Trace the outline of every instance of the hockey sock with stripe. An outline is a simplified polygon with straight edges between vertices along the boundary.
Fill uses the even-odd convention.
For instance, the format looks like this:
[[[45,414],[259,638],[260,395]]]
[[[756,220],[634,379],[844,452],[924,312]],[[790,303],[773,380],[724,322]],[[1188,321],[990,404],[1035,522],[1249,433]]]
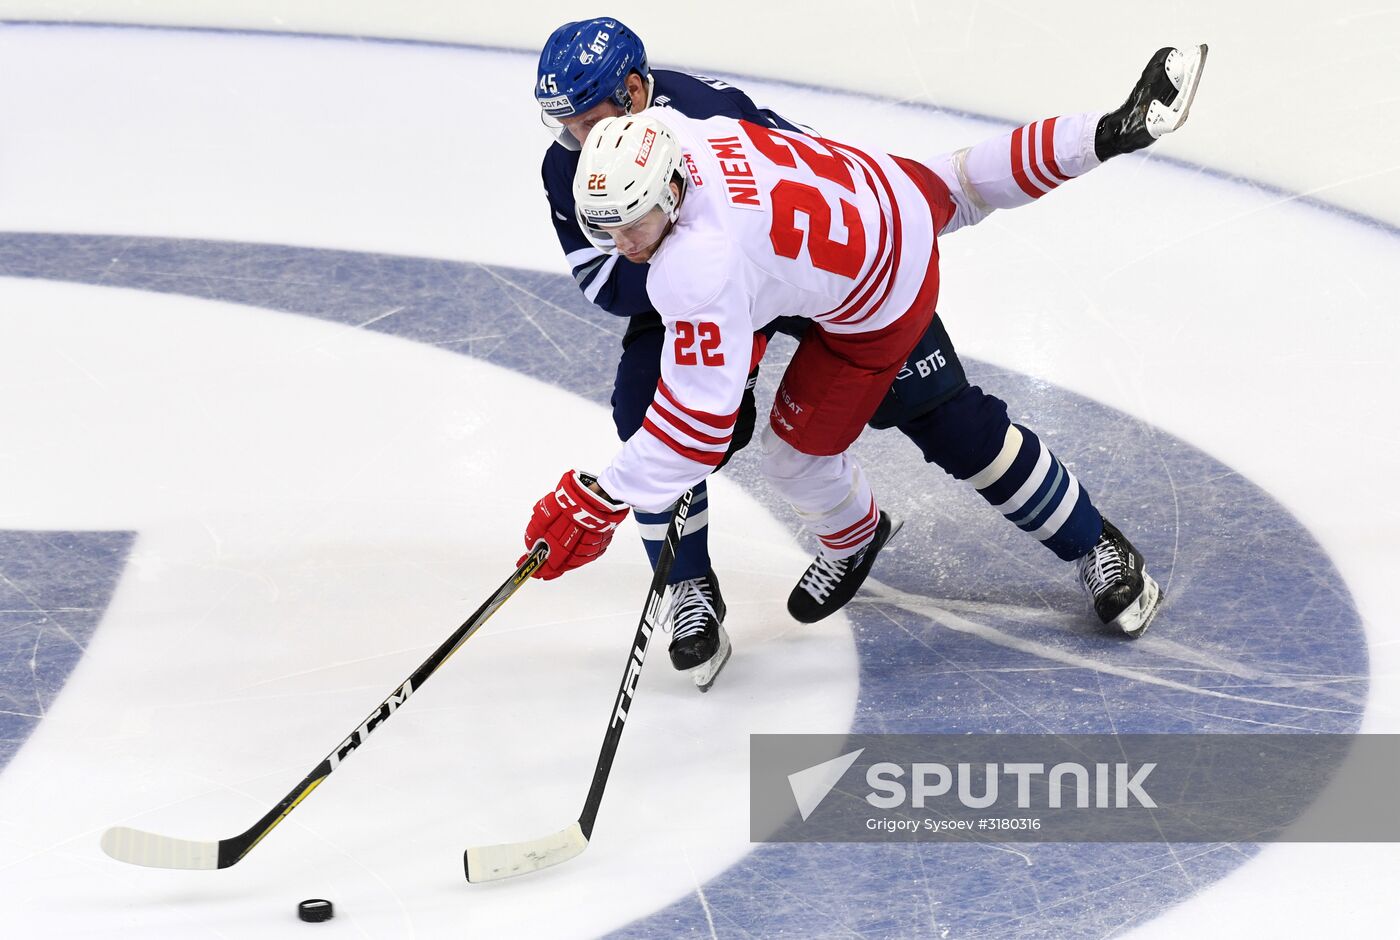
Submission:
[[[703,482],[694,487],[692,505],[668,583],[674,584],[703,576],[710,572],[711,564],[708,548],[708,494],[707,485]],[[669,510],[659,513],[648,513],[637,510],[634,514],[650,564],[655,568],[672,514]]]
[[[987,502],[1014,524],[1037,539],[1064,561],[1074,560],[1089,551],[1097,541],[1101,531],[1101,517],[1088,494],[1071,471],[1030,430],[1012,423],[1007,428],[1002,448],[991,462],[967,480]]]

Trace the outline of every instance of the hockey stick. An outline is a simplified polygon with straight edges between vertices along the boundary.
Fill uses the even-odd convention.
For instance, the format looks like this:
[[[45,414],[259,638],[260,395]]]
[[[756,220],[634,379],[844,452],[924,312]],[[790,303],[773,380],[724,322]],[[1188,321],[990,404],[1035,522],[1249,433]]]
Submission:
[[[661,603],[692,500],[692,493],[688,490],[678,501],[661,549],[609,723],[595,768],[592,782],[579,819],[561,831],[535,840],[469,848],[464,853],[465,874],[468,882],[479,883],[524,874],[562,863],[579,855],[588,845],[605,788],[658,617]]]
[[[513,574],[400,685],[334,750],[312,770],[310,774],[254,825],[241,834],[214,842],[184,840],[125,827],[110,828],[102,835],[101,846],[108,855],[122,862],[156,868],[203,870],[224,869],[236,864],[332,773],[369,735],[381,725],[484,623],[499,609],[548,557],[548,544],[542,540],[537,542]]]

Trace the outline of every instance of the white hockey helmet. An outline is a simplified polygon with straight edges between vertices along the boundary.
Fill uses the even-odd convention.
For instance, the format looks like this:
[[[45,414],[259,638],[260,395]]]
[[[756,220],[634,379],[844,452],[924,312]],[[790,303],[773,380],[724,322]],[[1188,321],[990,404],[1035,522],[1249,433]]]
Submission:
[[[658,205],[670,221],[675,221],[681,201],[668,184],[676,178],[683,192],[685,177],[682,170],[682,151],[677,138],[659,119],[647,114],[607,118],[594,125],[583,145],[573,184],[577,221],[593,240],[609,240],[603,226],[614,227],[636,222]]]

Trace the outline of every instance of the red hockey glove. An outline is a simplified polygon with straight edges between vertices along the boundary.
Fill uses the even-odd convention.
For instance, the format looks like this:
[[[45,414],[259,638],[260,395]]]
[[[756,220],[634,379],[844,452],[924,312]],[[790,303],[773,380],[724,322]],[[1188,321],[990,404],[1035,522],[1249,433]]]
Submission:
[[[625,504],[616,503],[588,488],[594,478],[572,470],[564,474],[556,488],[536,503],[524,536],[526,547],[532,547],[541,538],[549,544],[549,555],[533,576],[548,581],[595,559],[605,551],[618,524],[626,518],[630,508]]]

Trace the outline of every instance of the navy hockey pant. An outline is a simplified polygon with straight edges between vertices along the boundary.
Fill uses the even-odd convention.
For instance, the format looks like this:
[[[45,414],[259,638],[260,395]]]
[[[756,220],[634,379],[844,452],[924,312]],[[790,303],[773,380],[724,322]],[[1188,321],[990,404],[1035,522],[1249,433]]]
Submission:
[[[1102,532],[1101,516],[1073,473],[1027,427],[1010,423],[1005,402],[968,383],[959,359],[940,318],[936,319],[911,355],[870,423],[876,429],[896,427],[919,448],[927,462],[935,464],[956,479],[970,483],[989,504],[1022,530],[1036,538],[1061,559],[1073,560],[1091,550]]]

